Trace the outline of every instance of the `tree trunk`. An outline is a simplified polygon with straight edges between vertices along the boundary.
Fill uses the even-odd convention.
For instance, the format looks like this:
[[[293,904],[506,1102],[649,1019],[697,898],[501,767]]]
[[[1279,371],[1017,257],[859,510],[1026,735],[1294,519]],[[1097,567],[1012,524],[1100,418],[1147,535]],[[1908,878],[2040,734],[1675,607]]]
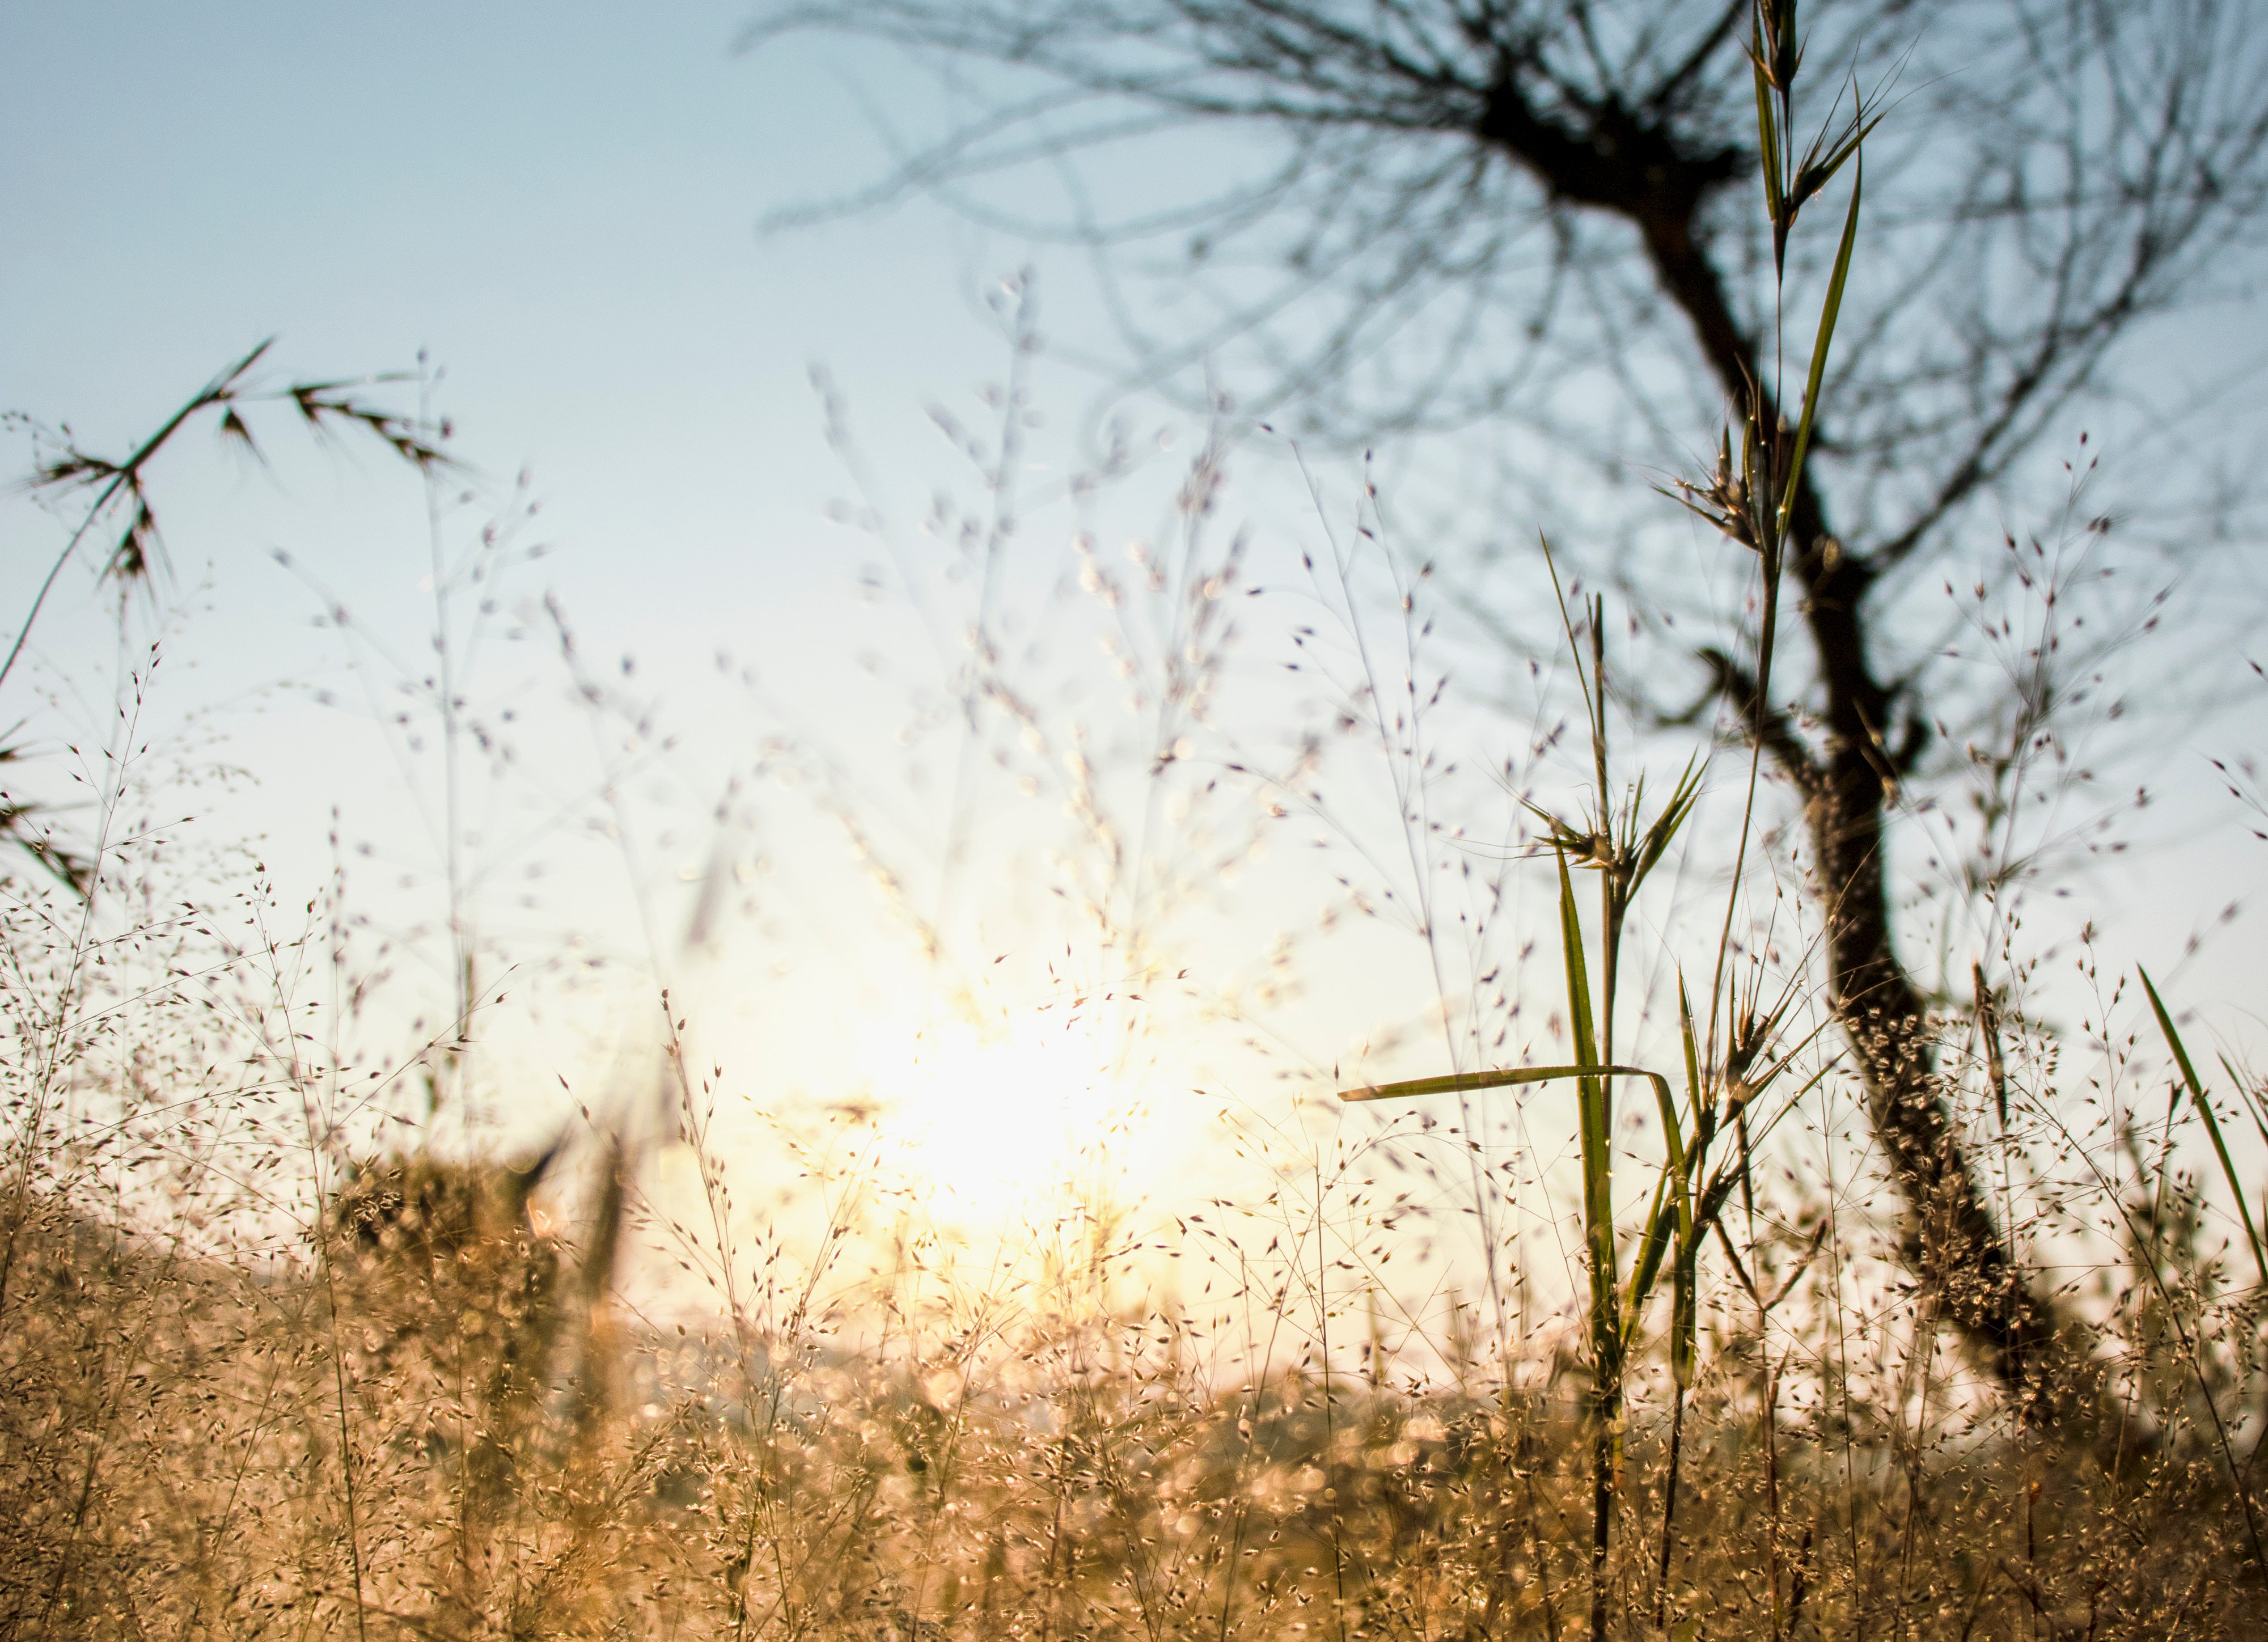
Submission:
[[[1801,476],[1791,521],[1790,556],[1804,595],[1800,610],[1815,661],[1826,728],[1825,747],[1814,752],[1783,722],[1773,703],[1753,703],[1781,729],[1765,736],[1766,747],[1803,795],[1826,924],[1831,1005],[1863,1071],[1873,1130],[1886,1149],[1909,1209],[1908,1258],[1989,1367],[2029,1404],[2042,1391],[2037,1381],[2058,1323],[2051,1304],[2031,1292],[1994,1222],[1935,1073],[1933,1042],[1921,996],[1896,954],[1884,855],[1887,812],[1913,747],[1888,747],[1892,696],[1873,671],[1864,606],[1874,576],[1866,559],[1845,549],[1830,531],[1809,474]],[[1659,215],[1640,223],[1651,261],[1667,292],[1690,320],[1713,372],[1737,405],[1755,395],[1763,427],[1778,427],[1782,411],[1763,383],[1755,346],[1736,324],[1718,273],[1695,239],[1691,214]]]

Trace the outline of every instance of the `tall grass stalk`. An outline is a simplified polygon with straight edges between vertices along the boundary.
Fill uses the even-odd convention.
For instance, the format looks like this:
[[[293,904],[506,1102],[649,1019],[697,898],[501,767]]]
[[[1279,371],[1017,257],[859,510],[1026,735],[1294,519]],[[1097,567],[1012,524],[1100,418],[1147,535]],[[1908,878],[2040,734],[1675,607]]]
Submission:
[[[1690,1106],[1682,1121],[1665,1080],[1654,1076],[1668,1157],[1638,1236],[1639,1256],[1625,1298],[1617,1268],[1618,1226],[1612,1182],[1614,1046],[1624,936],[1632,900],[1691,812],[1699,791],[1700,771],[1690,764],[1660,815],[1640,830],[1641,781],[1618,810],[1611,779],[1604,599],[1592,599],[1586,624],[1592,651],[1587,668],[1554,565],[1550,572],[1584,703],[1594,780],[1594,811],[1579,826],[1542,811],[1560,872],[1560,946],[1576,1066],[1550,1074],[1576,1079],[1594,1393],[1590,1636],[1603,1642],[1609,1631],[1608,1562],[1623,1469],[1623,1389],[1627,1336],[1666,1249],[1674,1247],[1671,1351],[1675,1384],[1670,1488],[1661,1527],[1661,1585],[1666,1593],[1683,1394],[1692,1374],[1694,1261],[1739,1172],[1723,1171],[1697,1197],[1693,1179],[1724,1116],[1740,1127],[1743,1168],[1752,1143],[1746,1108],[1756,1090],[1728,1067],[1723,1082],[1741,1092],[1722,1114],[1704,1090],[1704,1057],[1681,986],[1680,1019]],[[1813,345],[1798,426],[1766,428],[1756,402],[1742,408],[1742,457],[1736,467],[1727,431],[1712,479],[1681,483],[1675,495],[1758,560],[1763,613],[1749,708],[1749,768],[1723,927],[1713,954],[1705,1057],[1714,1085],[1726,977],[1768,733],[1778,592],[1790,521],[1813,434],[1828,360],[1856,245],[1862,188],[1861,144],[1878,119],[1859,102],[1840,132],[1822,135],[1799,161],[1793,144],[1793,90],[1802,55],[1793,0],[1756,0],[1751,15],[1757,128],[1777,277],[1784,282],[1787,241],[1802,206],[1851,162],[1854,180]],[[1596,1008],[1568,865],[1571,858],[1601,873],[1601,995]],[[1749,1020],[1729,1051],[1752,1059],[1777,1022]],[[1445,1080],[1420,1079],[1361,1092],[1360,1099],[1433,1093]],[[1458,1087],[1480,1088],[1537,1079],[1484,1073]]]

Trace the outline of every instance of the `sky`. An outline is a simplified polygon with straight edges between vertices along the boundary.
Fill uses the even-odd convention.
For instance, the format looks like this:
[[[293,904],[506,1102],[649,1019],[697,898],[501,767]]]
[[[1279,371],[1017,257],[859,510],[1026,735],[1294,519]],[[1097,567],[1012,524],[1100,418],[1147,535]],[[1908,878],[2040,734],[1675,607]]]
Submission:
[[[935,854],[934,802],[889,785],[900,777],[893,740],[936,680],[918,663],[873,678],[924,641],[902,604],[860,598],[888,556],[825,516],[848,480],[809,379],[823,363],[858,425],[859,455],[910,528],[933,489],[977,485],[927,411],[941,405],[981,431],[1010,358],[998,313],[985,306],[1020,258],[917,200],[799,234],[761,232],[766,215],[871,182],[888,161],[859,100],[902,109],[926,82],[838,42],[734,55],[738,6],[229,8],[193,17],[169,7],[9,8],[3,104],[14,160],[0,276],[18,322],[0,344],[6,402],[119,449],[156,423],[220,365],[276,338],[265,380],[446,371],[432,401],[478,474],[473,504],[444,486],[451,555],[468,550],[482,519],[509,513],[515,475],[527,474],[537,519],[519,518],[515,539],[549,553],[504,594],[517,647],[498,645],[472,692],[519,703],[521,768],[541,772],[502,800],[504,834],[554,799],[577,811],[573,838],[502,848],[488,924],[499,939],[539,950],[571,926],[579,941],[681,968],[676,894],[711,861],[709,810],[766,738],[792,733],[861,784],[874,850]],[[409,758],[374,725],[398,705],[397,670],[416,671],[431,585],[424,498],[367,446],[310,451],[288,418],[253,421],[270,467],[195,444],[158,470],[172,571],[160,681],[147,712],[204,764],[195,798],[200,836],[247,839],[285,898],[319,883],[342,853],[355,895],[395,931],[431,932],[443,876],[431,761]],[[759,1063],[761,1084],[914,1077],[933,978],[898,931],[844,932],[874,922],[864,874],[841,873],[840,828],[790,812],[741,840],[733,865],[788,925],[760,959],[740,952],[710,976],[720,1056]],[[549,594],[605,676],[664,701],[668,755],[633,760],[649,826],[619,849],[577,850],[591,829],[641,823],[585,813],[613,779],[602,734],[561,705],[569,696],[542,615]],[[84,578],[43,618],[33,653],[55,705],[37,728],[77,745],[106,714],[114,670],[110,606]],[[519,1079],[549,1088],[556,1076],[605,1080],[651,991],[533,1019],[497,1011],[490,1034],[528,1062]],[[1051,984],[1032,921],[1039,885],[1005,845],[983,871],[984,911],[1020,949],[1003,994],[1020,1007]],[[1056,483],[1091,379],[1042,372],[1031,483]],[[1152,475],[1130,491],[1124,533],[1169,520],[1182,453],[1152,449]],[[55,529],[18,499],[7,596],[26,602]],[[515,875],[525,863],[558,890],[517,922]],[[422,1020],[433,1014],[431,952],[419,987],[396,988]],[[328,606],[349,607],[360,641],[315,624]],[[782,1016],[828,1022],[784,1040]],[[372,389],[415,403],[415,385]]]
[[[488,499],[526,473],[553,559],[522,593],[556,588],[571,614],[602,613],[603,644],[660,658],[762,647],[784,674],[844,635],[816,632],[810,613],[846,609],[861,558],[821,512],[843,486],[807,372],[823,360],[885,442],[871,454],[885,471],[935,465],[942,445],[920,412],[931,399],[968,402],[1005,353],[974,306],[964,247],[937,212],[917,206],[803,237],[760,237],[764,213],[867,180],[881,156],[842,114],[845,64],[777,73],[733,55],[737,6],[313,8],[276,4],[188,14],[163,5],[9,9],[6,115],[14,182],[0,266],[15,323],[3,345],[8,404],[70,424],[91,447],[129,444],[224,364],[273,336],[269,380],[351,378],[431,364],[446,374],[433,397]],[[220,701],[320,663],[334,648],[306,633],[315,578],[395,640],[415,632],[428,555],[418,491],[364,449],[306,460],[303,441],[276,438],[273,476],[199,446],[165,470],[175,598],[212,605],[176,637],[177,670],[203,673],[195,699]],[[59,619],[103,619],[82,583]],[[296,578],[269,562],[280,548],[304,569]]]
[[[222,361],[270,335],[293,372],[343,374],[409,367],[423,349],[450,370],[449,409],[484,466],[536,460],[547,497],[590,539],[666,541],[704,558],[753,544],[758,512],[727,513],[719,492],[760,497],[811,462],[818,431],[802,377],[822,350],[850,378],[907,394],[991,364],[966,313],[948,236],[897,217],[850,223],[825,239],[759,240],[755,224],[767,210],[865,179],[876,156],[838,113],[842,83],[823,74],[775,74],[733,55],[734,5],[336,8],[250,4],[208,10],[99,5],[9,9],[11,199],[5,251],[12,401],[102,431],[141,427]],[[759,573],[773,584],[799,556],[777,552]]]
[[[10,208],[0,216],[0,403],[70,425],[91,447],[122,448],[222,365],[271,336],[276,380],[440,368],[433,400],[480,478],[477,504],[448,509],[443,534],[458,554],[526,471],[542,511],[512,539],[549,550],[511,573],[520,648],[501,645],[480,687],[526,700],[527,762],[585,760],[547,791],[588,799],[623,768],[637,771],[646,853],[630,866],[545,844],[567,909],[618,946],[673,954],[681,901],[641,902],[654,882],[704,882],[711,843],[700,823],[732,769],[762,759],[866,793],[912,854],[937,851],[938,786],[880,793],[901,731],[939,708],[923,626],[900,602],[861,598],[889,556],[826,516],[852,487],[809,380],[823,363],[858,419],[860,456],[911,528],[940,484],[982,510],[983,490],[924,411],[938,403],[979,429],[1010,359],[995,298],[1029,251],[916,197],[791,233],[759,232],[767,216],[871,185],[892,158],[877,123],[920,127],[938,94],[919,70],[852,42],[798,39],[736,53],[747,8],[735,0],[619,4],[0,4],[0,126]],[[247,773],[209,780],[202,809],[301,887],[328,870],[334,809],[350,843],[434,828],[431,784],[407,792],[399,747],[315,696],[390,702],[379,653],[415,656],[432,588],[424,496],[368,450],[311,453],[265,423],[274,468],[200,445],[161,473],[173,567],[159,715],[184,742]],[[845,1038],[869,1079],[919,1075],[923,964],[843,939],[831,965],[797,983],[770,956],[702,981],[725,1014],[768,986],[761,1031],[716,1034],[781,1078],[839,1073]],[[2188,932],[2263,888],[2268,847],[2196,806],[2160,835],[2175,838],[2089,902],[2137,952],[2175,971]],[[792,950],[840,905],[841,828],[773,810],[743,828],[730,869],[767,889],[776,948]],[[1208,940],[1248,998],[1285,931],[1341,894],[1279,848],[1240,896],[1197,896],[1184,939]],[[1285,1063],[1316,1073],[1367,1034],[1421,1018],[1430,981],[1402,948],[1390,983],[1313,982],[1275,1044]],[[980,838],[998,904],[967,940],[1023,947],[1003,995],[1047,996],[1046,828],[989,819]],[[1114,566],[1129,535],[1166,540],[1173,488],[1203,431],[1145,408],[1142,427],[1178,431],[1091,519],[1068,501],[1035,510],[1052,550],[1091,524]],[[108,607],[84,579],[70,585],[36,645],[51,733],[102,717]],[[539,601],[549,592],[612,690],[655,701],[685,751],[642,762],[570,713]],[[1280,461],[1240,475],[1231,504],[1256,520],[1256,580],[1326,534]],[[1031,485],[1058,483],[1094,379],[1049,364],[1035,376]],[[361,890],[402,924],[438,881],[431,839],[378,849]],[[1020,589],[1024,641],[1110,659],[1109,633],[1062,615],[1053,571]],[[2256,749],[2260,736],[2216,720],[2163,776],[2176,809],[2220,803],[2205,758]],[[2223,938],[2188,975],[2209,1006],[2242,1012],[2262,974],[2255,940]],[[9,501],[0,597],[25,604],[55,537],[19,497]],[[1097,320],[1089,297],[1062,286],[1041,292],[1042,326],[1076,348]],[[575,1058],[541,1042],[558,1015],[522,1021],[522,1048],[566,1077]],[[1524,734],[1469,718],[1457,729],[1485,762]],[[334,601],[352,607],[364,656],[313,620]],[[1326,514],[1348,513],[1357,475],[1325,463]],[[1074,752],[1052,718],[1044,732],[1051,781]],[[796,1015],[829,1020],[815,1046],[782,1037]],[[1202,1071],[1176,1062],[1149,1080],[1185,1092]],[[1351,949],[1366,976],[1388,949],[1364,936]],[[1257,675],[1290,621],[1256,640]],[[1022,1046],[1016,1065],[1048,1067],[1051,1050]]]

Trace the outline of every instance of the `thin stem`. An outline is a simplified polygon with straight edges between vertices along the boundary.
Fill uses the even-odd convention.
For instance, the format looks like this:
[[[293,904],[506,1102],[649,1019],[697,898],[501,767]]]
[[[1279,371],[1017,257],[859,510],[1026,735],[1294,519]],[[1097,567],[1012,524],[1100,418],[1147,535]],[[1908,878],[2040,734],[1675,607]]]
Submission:
[[[1656,1628],[1667,1631],[1670,1610],[1669,1582],[1673,1552],[1673,1530],[1679,1489],[1682,1451],[1682,1428],[1686,1399],[1683,1384],[1675,1384],[1672,1423],[1658,1565],[1655,1620]]]
[[[0,661],[0,686],[4,686],[25,647],[31,632],[58,577],[95,522],[100,519],[122,490],[137,490],[141,471],[186,423],[198,412],[228,399],[236,384],[272,346],[272,339],[262,342],[182,406],[114,471],[48,571],[4,661]]]

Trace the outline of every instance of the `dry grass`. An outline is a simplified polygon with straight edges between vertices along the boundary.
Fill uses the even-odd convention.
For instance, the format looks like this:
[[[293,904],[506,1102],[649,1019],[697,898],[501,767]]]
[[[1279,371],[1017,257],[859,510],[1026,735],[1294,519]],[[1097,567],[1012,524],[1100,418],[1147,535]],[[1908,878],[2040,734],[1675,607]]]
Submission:
[[[1314,1300],[1298,1285],[1226,1296],[1215,1314],[1154,1304],[1106,1235],[1012,1292],[956,1290],[938,1257],[902,1267],[881,1301],[897,1322],[882,1341],[853,1349],[819,1310],[717,1338],[649,1329],[593,1299],[593,1252],[537,1236],[511,1171],[425,1160],[371,1171],[335,1195],[319,1250],[270,1266],[212,1258],[72,1210],[45,1186],[18,1207],[7,1302],[0,1624],[21,1636],[418,1636],[1488,1637],[1567,1635],[1588,1601],[1587,1375],[1570,1357],[1454,1360],[1414,1383],[1380,1359],[1327,1375],[1312,1338],[1263,1377],[1225,1381],[1245,1326],[1313,1336]],[[2161,1258],[2168,1300],[2112,1293],[2087,1344],[2096,1416],[2028,1429],[1943,1356],[1871,1351],[1813,1285],[1765,1318],[1748,1296],[1712,1295],[1706,1350],[1687,1406],[1667,1589],[1670,1635],[2257,1636],[2260,1582],[2211,1416],[2258,1432],[2263,1395],[2257,1303],[2216,1303],[2193,1204],[2176,1189]],[[1636,1374],[1609,1584],[1615,1635],[1653,1634],[1668,1432],[1664,1373]]]

